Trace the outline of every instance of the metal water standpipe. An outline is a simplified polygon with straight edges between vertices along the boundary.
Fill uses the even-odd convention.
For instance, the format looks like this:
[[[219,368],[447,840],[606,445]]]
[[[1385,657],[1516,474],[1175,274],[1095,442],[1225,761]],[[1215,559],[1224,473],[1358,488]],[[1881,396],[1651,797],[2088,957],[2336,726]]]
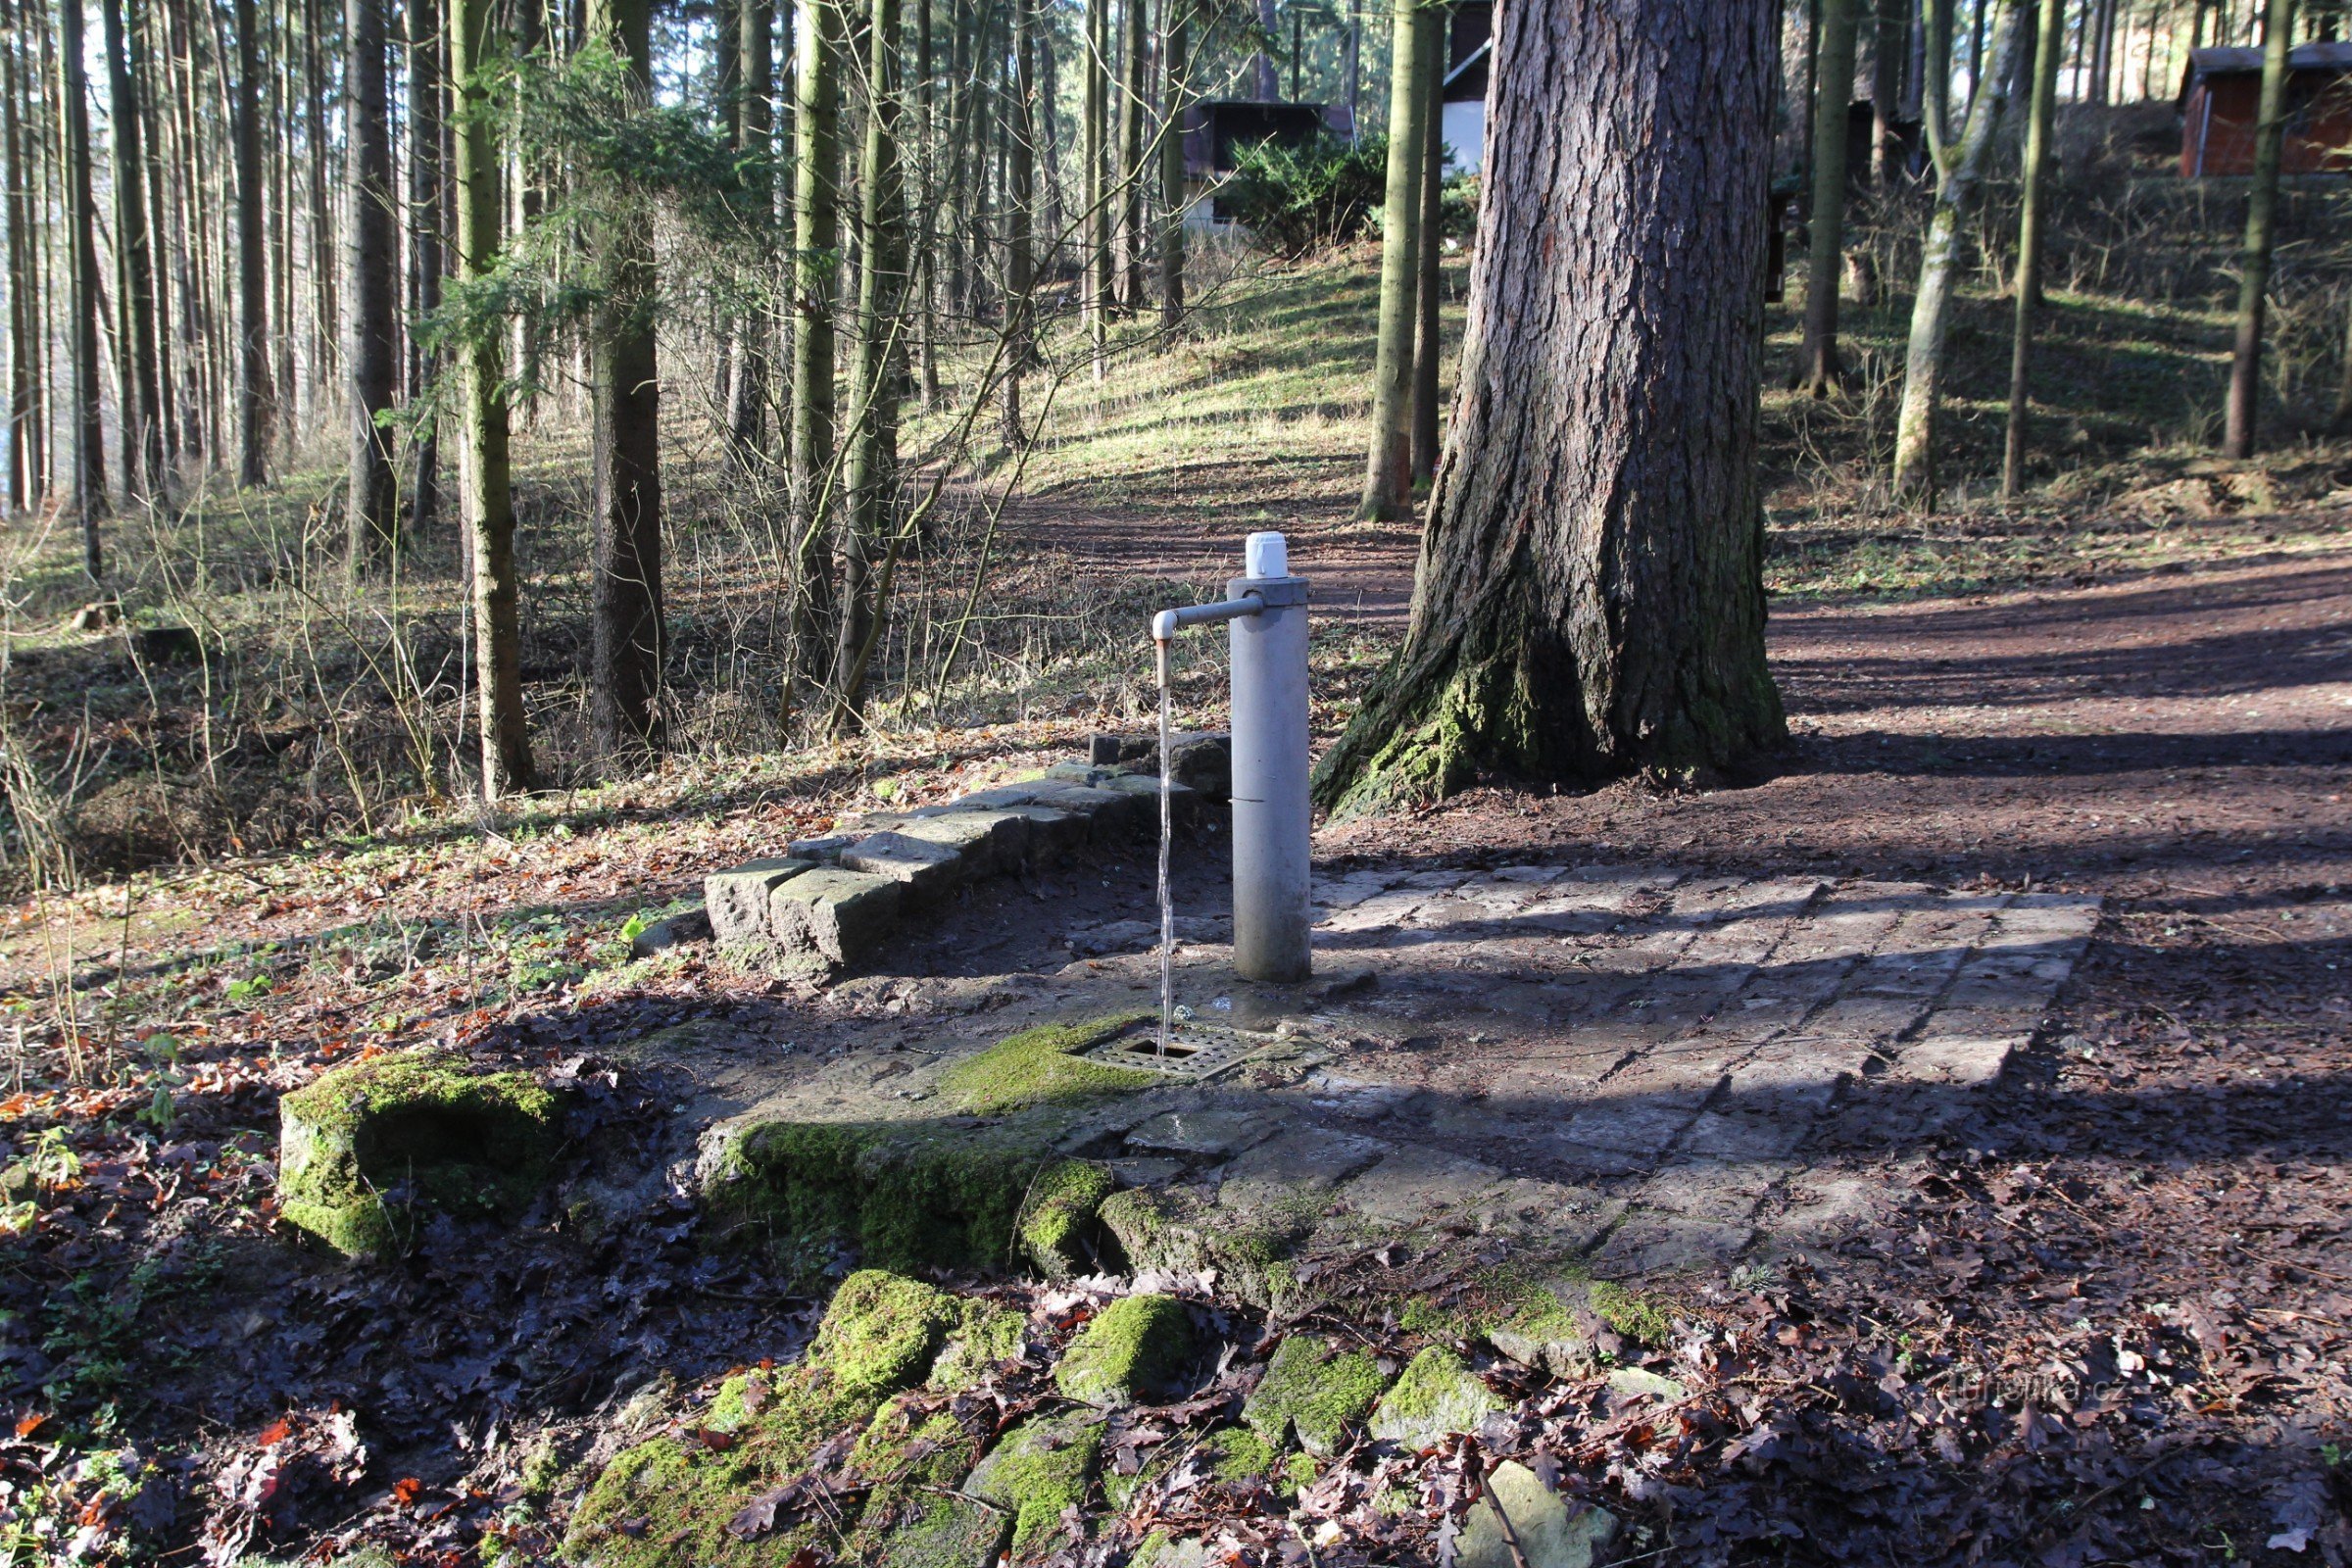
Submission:
[[[1307,581],[1289,573],[1286,539],[1280,532],[1256,532],[1247,537],[1246,575],[1229,581],[1227,602],[1159,612],[1152,621],[1161,689],[1167,688],[1169,644],[1180,628],[1220,621],[1231,623],[1231,771],[1234,963],[1243,979],[1275,983],[1298,982],[1310,976],[1310,848]]]

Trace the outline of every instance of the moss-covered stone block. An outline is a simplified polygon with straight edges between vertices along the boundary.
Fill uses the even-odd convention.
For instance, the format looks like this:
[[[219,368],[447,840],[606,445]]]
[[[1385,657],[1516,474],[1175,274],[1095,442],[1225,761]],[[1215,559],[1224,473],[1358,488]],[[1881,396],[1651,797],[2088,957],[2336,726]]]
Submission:
[[[396,1244],[402,1210],[416,1205],[467,1214],[512,1215],[535,1197],[561,1139],[562,1097],[523,1072],[481,1072],[460,1055],[418,1052],[389,1054],[325,1073],[310,1085],[281,1099],[278,1190],[281,1215],[289,1224],[352,1257],[379,1252]]]
[[[1366,1418],[1390,1384],[1371,1354],[1337,1347],[1316,1334],[1292,1334],[1278,1346],[1257,1388],[1244,1403],[1242,1420],[1265,1442],[1279,1447],[1294,1438],[1311,1455],[1328,1457],[1345,1446],[1348,1430]]]
[[[1177,1299],[1161,1295],[1136,1295],[1115,1300],[1084,1327],[1068,1347],[1054,1371],[1055,1386],[1068,1397],[1102,1407],[1134,1403],[1142,1395],[1165,1388],[1182,1370],[1194,1351],[1191,1319]]]
[[[774,1372],[753,1371],[726,1380],[700,1426],[725,1441],[664,1435],[624,1450],[604,1469],[576,1508],[564,1544],[565,1559],[596,1568],[744,1568],[790,1559],[801,1546],[831,1539],[833,1524],[812,1521],[741,1537],[727,1525],[754,1496],[800,1472],[824,1444],[842,1431],[867,1429],[885,1399],[922,1380],[943,1341],[967,1318],[962,1301],[922,1283],[873,1270],[852,1275],[835,1295],[803,1364]]]
[[[1486,1415],[1502,1408],[1502,1402],[1451,1349],[1433,1346],[1418,1354],[1375,1407],[1368,1428],[1373,1437],[1415,1452],[1435,1446],[1448,1434],[1473,1430]]]
[[[1017,1034],[955,1064],[942,1078],[942,1093],[958,1112],[996,1116],[1039,1105],[1069,1105],[1150,1087],[1159,1080],[1150,1071],[1108,1066],[1079,1055],[1154,1016],[1135,1011],[1073,1023],[1046,1025]]]
[[[1095,1240],[1099,1210],[1115,1187],[1110,1171],[1098,1161],[1060,1160],[1040,1171],[1018,1221],[1019,1244],[1025,1256],[1048,1280],[1062,1281],[1099,1266]]]
[[[1040,1561],[1073,1540],[1063,1520],[1064,1510],[1084,1507],[1095,1481],[1102,1441],[1101,1417],[1075,1412],[1034,1417],[1013,1430],[975,1468],[964,1484],[964,1493],[1012,1516],[1014,1524],[1010,1552],[1015,1563]]]
[[[873,1483],[867,1501],[838,1558],[843,1562],[888,1564],[895,1568],[978,1568],[995,1560],[1011,1530],[1011,1519],[1001,1511],[953,1492],[979,1456],[980,1442],[930,1395],[901,1395],[882,1406],[851,1454],[850,1467]]]
[[[1026,1333],[1026,1317],[1022,1312],[983,1299],[966,1298],[962,1302],[963,1320],[948,1337],[935,1361],[926,1386],[935,1392],[956,1393],[974,1388],[996,1373],[1004,1363],[1017,1359],[1023,1354]]]
[[[1290,1262],[1291,1252],[1312,1222],[1304,1216],[1276,1213],[1237,1214],[1219,1207],[1197,1188],[1127,1189],[1112,1194],[1102,1205],[1099,1218],[1134,1269],[1184,1273],[1215,1271],[1220,1289],[1263,1309],[1295,1294],[1296,1273]]]

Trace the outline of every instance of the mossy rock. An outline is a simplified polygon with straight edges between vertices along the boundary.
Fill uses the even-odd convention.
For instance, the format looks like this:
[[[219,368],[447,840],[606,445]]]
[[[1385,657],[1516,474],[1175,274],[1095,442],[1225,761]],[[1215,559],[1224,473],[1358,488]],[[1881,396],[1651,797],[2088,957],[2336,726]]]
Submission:
[[[1111,1194],[1099,1210],[1102,1225],[1118,1244],[1131,1269],[1178,1273],[1216,1272],[1219,1288],[1255,1306],[1268,1309],[1295,1294],[1290,1254],[1306,1230],[1303,1219],[1293,1225],[1264,1215],[1242,1216],[1223,1210],[1194,1190],[1130,1188]]]
[[[403,1212],[418,1206],[466,1215],[510,1217],[526,1207],[539,1191],[562,1138],[563,1098],[524,1072],[481,1072],[462,1056],[435,1051],[386,1054],[332,1071],[281,1099],[278,1193],[282,1218],[349,1257],[385,1252],[398,1242]]]
[[[966,1494],[1012,1515],[1014,1527],[1010,1552],[1014,1563],[1036,1562],[1072,1543],[1062,1518],[1066,1509],[1084,1506],[1095,1481],[1103,1436],[1100,1415],[1075,1412],[1032,1418],[1012,1431],[975,1469],[962,1488]]]
[[[1045,1104],[1068,1105],[1150,1087],[1160,1080],[1151,1071],[1107,1066],[1078,1054],[1152,1018],[1152,1013],[1122,1013],[1079,1023],[1045,1025],[1013,1036],[952,1066],[941,1080],[943,1095],[956,1110],[974,1115],[998,1115]]]
[[[979,1456],[980,1441],[931,1395],[900,1395],[884,1404],[853,1451],[850,1466],[874,1484],[840,1558],[844,1562],[888,1564],[895,1568],[974,1568],[996,1561],[1013,1523],[1007,1514],[953,1491]]]
[[[1279,1448],[1294,1438],[1308,1454],[1327,1458],[1345,1446],[1348,1430],[1366,1418],[1391,1382],[1371,1354],[1340,1348],[1315,1334],[1292,1334],[1277,1348],[1261,1380],[1243,1406],[1242,1420],[1266,1443]]]
[[[1183,1306],[1172,1297],[1137,1294],[1112,1302],[1084,1327],[1066,1349],[1054,1374],[1056,1386],[1065,1396],[1090,1404],[1109,1407],[1132,1403],[1147,1393],[1166,1388],[1180,1373],[1193,1352],[1192,1324]]]
[[[724,1382],[701,1426],[725,1436],[721,1444],[662,1435],[622,1451],[597,1477],[572,1517],[564,1555],[590,1568],[734,1568],[788,1560],[799,1548],[830,1538],[832,1525],[809,1522],[741,1540],[726,1527],[751,1498],[803,1470],[819,1447],[844,1430],[866,1429],[884,1400],[923,1380],[947,1337],[967,1321],[965,1302],[929,1285],[877,1271],[864,1271],[846,1279],[822,1320],[804,1363],[774,1372],[746,1372]]]
[[[1372,1436],[1413,1452],[1434,1446],[1448,1434],[1472,1431],[1487,1414],[1502,1409],[1502,1402],[1451,1349],[1433,1346],[1418,1354],[1375,1407],[1368,1427]]]
[[[947,1340],[934,1362],[926,1387],[937,1392],[959,1393],[977,1386],[995,1373],[1002,1364],[1022,1356],[1027,1321],[1024,1313],[985,1300],[966,1298],[962,1302],[963,1320]]]
[[[1018,1220],[1018,1241],[1023,1253],[1047,1280],[1067,1280],[1099,1261],[1095,1245],[1099,1210],[1115,1187],[1109,1170],[1098,1162],[1065,1158],[1044,1168],[1035,1180]]]

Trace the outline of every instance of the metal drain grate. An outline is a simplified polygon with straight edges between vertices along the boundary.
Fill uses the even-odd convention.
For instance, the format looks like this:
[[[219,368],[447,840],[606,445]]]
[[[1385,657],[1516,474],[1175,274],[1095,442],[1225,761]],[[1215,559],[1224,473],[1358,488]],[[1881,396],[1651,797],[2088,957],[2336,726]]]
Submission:
[[[1239,1065],[1267,1042],[1225,1029],[1191,1024],[1178,1027],[1163,1057],[1158,1052],[1156,1024],[1145,1023],[1082,1054],[1089,1059],[1107,1065],[1157,1072],[1194,1080],[1208,1079]]]

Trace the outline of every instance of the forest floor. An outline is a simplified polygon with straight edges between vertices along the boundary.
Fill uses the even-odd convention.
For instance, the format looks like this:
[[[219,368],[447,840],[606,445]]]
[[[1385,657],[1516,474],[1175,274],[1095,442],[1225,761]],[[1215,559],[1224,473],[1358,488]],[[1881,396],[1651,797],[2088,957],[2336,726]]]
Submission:
[[[1341,1460],[1296,1494],[1259,1483],[1163,1489],[1089,1549],[1108,1561],[1155,1516],[1259,1563],[1439,1561],[1486,1456],[1519,1454],[1629,1522],[1611,1560],[2103,1564],[2352,1562],[2352,451],[2303,443],[2254,465],[2219,465],[2186,445],[2100,458],[2029,511],[1967,503],[1928,519],[1800,476],[1805,408],[1776,409],[1771,650],[1792,733],[1759,783],[1706,794],[1658,794],[1629,782],[1575,796],[1484,787],[1423,813],[1320,831],[1317,871],[1633,863],[1736,878],[1881,879],[1967,893],[2059,892],[2102,901],[2091,941],[2009,1069],[1937,1127],[1817,1139],[1808,1157],[1864,1185],[1873,1202],[1835,1246],[1652,1283],[1674,1306],[1674,1333],[1618,1352],[1678,1380],[1679,1400],[1491,1367],[1512,1419],[1382,1471]],[[676,1110],[701,1091],[636,1047],[680,1023],[769,1048],[779,1082],[844,1052],[984,1022],[883,970],[814,987],[694,949],[632,959],[633,929],[695,899],[701,876],[828,826],[845,809],[957,795],[1078,751],[1088,729],[1141,712],[1081,668],[1002,724],[895,733],[858,755],[684,760],[656,774],[548,797],[494,819],[420,809],[278,854],[236,853],[26,898],[5,913],[0,1275],[0,1560],[210,1560],[380,1551],[418,1561],[553,1561],[590,1457],[623,1432],[692,1425],[716,1376],[799,1351],[820,1301],[758,1258],[703,1246],[689,1195],[598,1234],[430,1225],[394,1263],[351,1268],[301,1250],[275,1222],[276,1100],[333,1064],[434,1041],[554,1073],[582,1094],[582,1148],[652,1170],[689,1156]],[[1200,426],[1196,451],[1165,438],[1172,399],[1109,402],[1089,443],[1042,456],[1005,558],[1011,581],[1215,583],[1250,526],[1282,525],[1329,615],[1315,652],[1323,737],[1401,625],[1415,537],[1346,520],[1356,478],[1348,410],[1255,388]],[[1055,981],[1088,932],[1152,914],[1144,856],[960,906],[934,934],[974,972]],[[1241,382],[1316,341],[1309,311],[1295,327],[1200,349]],[[1214,909],[1214,851],[1180,856],[1179,904]],[[1213,667],[1193,654],[1182,686],[1189,722],[1214,723]],[[1020,1288],[1050,1334],[1065,1334],[1085,1303]],[[1303,302],[1349,281],[1308,269],[1290,283]],[[1409,1332],[1356,1322],[1376,1349],[1409,1353]]]

